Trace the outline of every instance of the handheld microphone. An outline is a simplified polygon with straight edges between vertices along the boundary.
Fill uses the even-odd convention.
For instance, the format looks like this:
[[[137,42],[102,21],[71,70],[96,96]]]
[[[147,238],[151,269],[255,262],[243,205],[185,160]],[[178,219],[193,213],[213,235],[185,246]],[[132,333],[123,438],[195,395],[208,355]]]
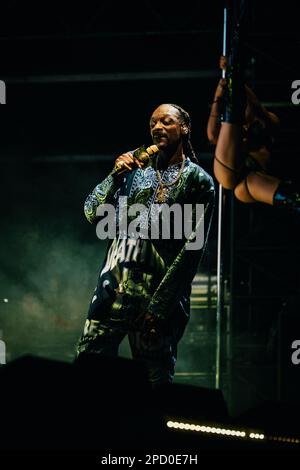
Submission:
[[[148,164],[150,158],[154,156],[157,152],[158,154],[159,149],[157,145],[152,145],[146,148],[144,147],[146,146],[142,146],[136,149],[133,153],[133,157],[138,159],[141,163],[146,164]]]
[[[152,157],[157,153],[159,152],[159,149],[157,145],[152,145],[148,147],[146,147],[143,145],[132,152],[133,157],[140,161],[143,165],[147,165],[151,157]],[[113,168],[112,174],[118,173],[118,175],[119,175],[129,170],[126,167],[122,169],[123,165],[122,166],[122,162],[118,163],[120,164],[115,165],[114,170]]]

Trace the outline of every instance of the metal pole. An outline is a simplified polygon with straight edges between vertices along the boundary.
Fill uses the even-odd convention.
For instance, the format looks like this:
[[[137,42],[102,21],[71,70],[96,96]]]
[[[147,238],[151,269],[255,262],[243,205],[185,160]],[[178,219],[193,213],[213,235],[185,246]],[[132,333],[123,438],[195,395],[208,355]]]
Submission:
[[[216,359],[215,382],[215,387],[220,389],[220,373],[221,351],[221,328],[222,306],[223,291],[222,266],[222,221],[224,192],[221,184],[219,184],[218,214],[218,238],[217,242],[218,246],[217,261],[217,301],[216,324]],[[224,10],[223,43],[223,55],[226,56],[227,30],[227,7],[225,7]],[[225,78],[225,70],[222,70],[222,77]]]

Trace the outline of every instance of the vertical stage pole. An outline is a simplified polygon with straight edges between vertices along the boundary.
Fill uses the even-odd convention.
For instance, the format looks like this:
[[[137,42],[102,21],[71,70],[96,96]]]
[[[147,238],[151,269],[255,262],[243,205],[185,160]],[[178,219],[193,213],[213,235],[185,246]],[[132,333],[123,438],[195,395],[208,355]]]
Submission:
[[[219,184],[218,215],[218,241],[217,264],[217,301],[216,324],[216,363],[215,370],[215,387],[220,389],[221,363],[221,329],[222,321],[224,291],[223,286],[222,246],[222,223],[223,211],[225,203],[225,195],[224,190],[221,184]],[[223,40],[223,55],[227,56],[227,49],[228,39],[232,34],[232,45],[235,36],[240,33],[240,28],[242,20],[246,18],[246,12],[248,4],[247,0],[233,1],[227,0],[224,9]],[[233,263],[231,260],[231,284],[232,286],[233,268]],[[231,217],[233,217],[233,195],[231,195],[231,202],[232,204]],[[222,78],[226,78],[226,71],[222,69]],[[231,220],[231,231],[233,231],[233,220]],[[233,232],[231,235],[231,246],[232,244],[232,240]],[[232,319],[230,316],[229,322],[231,323]],[[230,311],[230,315],[233,313]]]
[[[219,184],[218,213],[218,231],[217,250],[218,248],[217,257],[217,300],[216,323],[216,355],[215,378],[215,386],[218,390],[220,387],[220,373],[221,351],[221,322],[223,302],[223,290],[222,267],[222,219],[223,209],[224,193],[223,188],[221,184]],[[223,38],[223,55],[226,56],[227,48],[226,49],[227,41],[227,32],[228,10],[227,6],[225,6],[224,11]],[[225,78],[225,70],[222,70],[222,77]]]

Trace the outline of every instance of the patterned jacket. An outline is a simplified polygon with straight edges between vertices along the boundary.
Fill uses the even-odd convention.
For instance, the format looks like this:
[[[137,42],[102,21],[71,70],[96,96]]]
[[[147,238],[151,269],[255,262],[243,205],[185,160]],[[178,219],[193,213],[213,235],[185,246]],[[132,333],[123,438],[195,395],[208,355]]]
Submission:
[[[86,199],[84,207],[85,215],[90,223],[98,223],[100,219],[97,215],[97,208],[104,204],[112,204],[116,209],[116,237],[110,241],[100,274],[101,292],[101,308],[104,315],[111,312],[118,317],[124,315],[137,315],[142,310],[171,321],[173,315],[183,315],[189,317],[189,302],[192,282],[205,250],[213,212],[215,191],[212,177],[199,166],[187,158],[180,179],[173,185],[167,186],[166,203],[170,206],[177,203],[184,212],[185,207],[193,208],[190,212],[194,231],[201,226],[204,231],[204,242],[202,248],[196,250],[187,248],[193,241],[193,232],[190,236],[172,237],[174,221],[170,231],[171,239],[163,239],[161,225],[163,204],[157,204],[156,199],[159,182],[152,162],[144,169],[136,169],[122,176],[116,177],[110,174],[98,185]],[[145,209],[135,220],[145,229],[150,229],[152,223],[159,233],[159,237],[139,238],[132,238],[129,233],[121,236],[119,215],[120,215],[120,200],[126,200],[127,209],[138,203],[144,205]],[[168,167],[161,175],[162,183],[169,183],[175,180],[180,170],[180,163]],[[200,217],[196,209],[196,204],[203,204],[204,212]],[[132,222],[133,218],[129,216],[127,221]]]

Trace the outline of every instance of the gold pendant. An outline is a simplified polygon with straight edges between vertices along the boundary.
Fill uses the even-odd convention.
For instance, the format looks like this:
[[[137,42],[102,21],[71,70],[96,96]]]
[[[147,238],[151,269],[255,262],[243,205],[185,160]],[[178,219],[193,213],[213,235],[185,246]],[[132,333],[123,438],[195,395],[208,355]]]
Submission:
[[[157,203],[162,204],[166,201],[167,189],[168,188],[160,187],[159,187],[158,191],[157,189],[156,202],[159,202]]]

